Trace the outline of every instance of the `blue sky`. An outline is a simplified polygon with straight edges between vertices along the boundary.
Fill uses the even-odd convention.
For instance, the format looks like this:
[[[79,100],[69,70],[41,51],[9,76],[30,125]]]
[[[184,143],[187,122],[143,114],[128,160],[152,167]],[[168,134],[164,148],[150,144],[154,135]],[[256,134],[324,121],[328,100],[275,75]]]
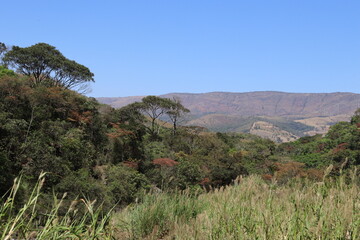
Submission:
[[[199,93],[217,91],[241,92],[270,90],[292,92],[360,92],[360,1],[305,0],[299,1],[281,0],[234,0],[171,0],[123,1],[67,0],[21,1],[13,0],[1,2],[0,19],[2,31],[0,42],[25,47],[41,42],[45,42],[56,47],[67,57],[87,66],[95,75],[96,82],[92,85],[92,92],[87,95],[97,97],[104,96],[111,97],[141,95],[155,95],[173,92],[184,92]]]

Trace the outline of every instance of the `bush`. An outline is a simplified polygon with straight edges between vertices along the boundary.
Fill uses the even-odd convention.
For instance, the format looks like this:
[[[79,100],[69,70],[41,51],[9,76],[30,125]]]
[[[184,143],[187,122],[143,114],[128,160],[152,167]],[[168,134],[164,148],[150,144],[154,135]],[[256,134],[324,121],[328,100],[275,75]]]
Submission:
[[[121,165],[115,166],[110,166],[105,170],[106,178],[106,186],[108,191],[111,195],[113,202],[122,205],[128,204],[142,197],[144,191],[148,190],[150,186],[149,182],[146,177],[142,174],[131,168]]]
[[[191,186],[199,185],[201,181],[204,177],[204,174],[199,165],[199,164],[193,162],[187,161],[183,161],[178,165],[176,167],[176,180],[177,184],[176,184],[179,188],[183,190]]]
[[[70,173],[69,175],[63,178],[59,184],[55,188],[56,192],[61,193],[68,193],[68,198],[70,199],[83,198],[87,199],[96,200],[96,205],[98,206],[102,204],[105,210],[109,209],[114,205],[114,201],[112,199],[106,186],[92,177],[89,170],[84,168],[74,172]]]

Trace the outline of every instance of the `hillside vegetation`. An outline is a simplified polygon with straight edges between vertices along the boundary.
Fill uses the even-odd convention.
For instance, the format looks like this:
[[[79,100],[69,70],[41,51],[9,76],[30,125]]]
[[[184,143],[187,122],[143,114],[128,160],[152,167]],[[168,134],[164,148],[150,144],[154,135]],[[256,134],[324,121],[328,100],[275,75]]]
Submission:
[[[177,98],[164,98],[149,96],[117,109],[87,97],[74,90],[82,91],[93,78],[93,74],[85,67],[65,58],[55,47],[43,43],[26,48],[15,47],[4,54],[4,64],[0,69],[0,193],[1,197],[0,220],[0,234],[4,239],[23,238],[49,239],[52,234],[54,239],[89,238],[108,239],[116,236],[120,239],[124,236],[134,239],[170,237],[189,227],[189,238],[194,234],[215,239],[233,236],[237,233],[245,238],[276,236],[321,236],[326,233],[351,239],[358,236],[358,215],[352,213],[358,209],[358,181],[356,168],[360,163],[360,112],[356,111],[349,122],[341,122],[333,125],[325,136],[304,137],[290,143],[278,144],[251,134],[212,132],[201,126],[183,126],[184,117],[189,111],[186,105]],[[264,202],[269,202],[266,207],[273,209],[283,222],[273,222],[273,232],[264,229],[271,219],[270,212],[259,214]],[[338,209],[345,209],[343,215],[331,215],[323,206],[316,205],[320,200]],[[272,197],[275,191],[292,198],[276,199]],[[247,209],[253,209],[254,216],[240,215]],[[305,211],[299,212],[290,209],[295,203]],[[324,233],[319,232],[320,225],[328,227]],[[227,211],[233,208],[238,215],[232,215]],[[324,175],[324,170],[330,165],[334,166]],[[284,210],[277,208],[278,204],[284,204]],[[328,174],[329,181],[325,183],[324,176]],[[292,185],[293,179],[298,179],[298,184]],[[236,178],[243,176],[239,185]],[[222,225],[229,219],[230,226]],[[251,195],[236,194],[244,191]],[[268,120],[282,122],[273,117]],[[198,224],[203,218],[206,222]],[[303,224],[306,219],[310,225]]]

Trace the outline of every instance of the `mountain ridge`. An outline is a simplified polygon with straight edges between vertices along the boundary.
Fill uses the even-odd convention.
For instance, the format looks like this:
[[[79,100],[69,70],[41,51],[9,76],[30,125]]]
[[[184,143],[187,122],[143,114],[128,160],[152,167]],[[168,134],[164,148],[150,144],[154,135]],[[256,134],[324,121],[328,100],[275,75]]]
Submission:
[[[310,134],[324,134],[333,123],[333,119],[340,121],[347,121],[360,106],[360,94],[348,92],[320,93],[292,93],[277,91],[232,92],[220,92],[201,93],[171,93],[160,95],[158,97],[171,98],[175,97],[180,99],[183,105],[191,110],[191,120],[186,124],[193,125],[197,125],[209,128],[210,130],[229,129],[245,132],[263,132],[261,127],[266,125],[266,131],[271,131],[270,123],[277,132],[286,131],[286,135],[299,137]],[[132,96],[130,97],[97,98],[102,103],[108,104],[116,108],[121,107],[136,101],[140,101],[145,96]],[[249,128],[250,125],[257,127],[259,131]],[[265,133],[267,137],[273,135],[270,133]],[[279,139],[275,135],[271,139]],[[245,128],[243,122],[248,122]],[[255,124],[257,119],[261,123]],[[275,117],[279,120],[270,119]],[[253,121],[248,119],[253,117]],[[264,121],[268,123],[267,125],[263,123]],[[297,131],[299,127],[302,131]],[[288,141],[284,139],[280,141]]]

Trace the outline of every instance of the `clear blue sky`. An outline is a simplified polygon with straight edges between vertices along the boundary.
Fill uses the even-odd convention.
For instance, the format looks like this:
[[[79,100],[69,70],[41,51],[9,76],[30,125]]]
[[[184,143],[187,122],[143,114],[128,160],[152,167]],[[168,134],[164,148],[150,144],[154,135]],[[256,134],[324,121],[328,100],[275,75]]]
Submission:
[[[92,84],[92,92],[89,96],[110,96],[155,95],[173,92],[197,92],[226,91],[239,92],[271,90],[293,92],[332,92],[343,91],[360,93],[360,0],[304,0],[300,1],[290,0],[243,0],[162,0],[125,1],[117,0],[108,1],[82,0],[22,0],[3,1],[0,5],[0,15],[1,29],[0,42],[25,47],[40,42],[44,42],[55,46],[67,57],[87,66],[95,75],[96,83]]]

